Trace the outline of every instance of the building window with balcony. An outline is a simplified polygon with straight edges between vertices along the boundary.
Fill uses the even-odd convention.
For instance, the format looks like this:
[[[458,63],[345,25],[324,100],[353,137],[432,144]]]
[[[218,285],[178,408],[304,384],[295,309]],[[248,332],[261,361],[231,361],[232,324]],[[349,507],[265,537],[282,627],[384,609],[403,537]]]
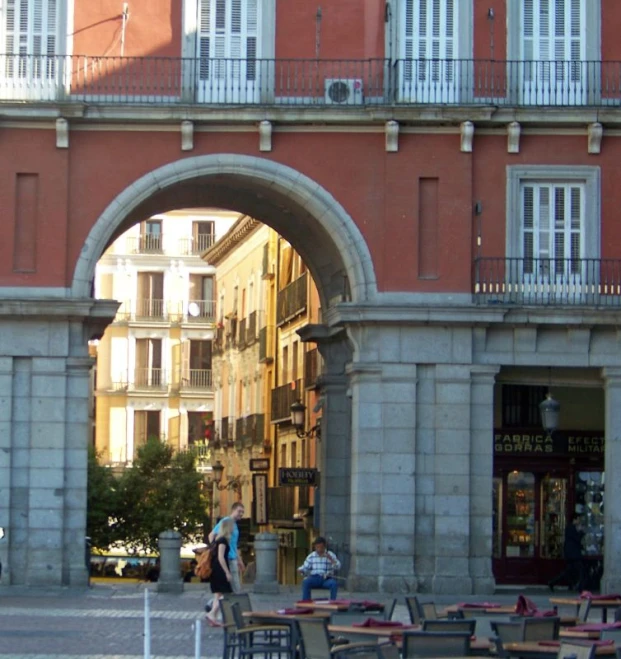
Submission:
[[[211,221],[192,221],[192,254],[199,255],[212,246],[215,238],[215,222]]]
[[[472,93],[466,86],[471,81],[473,16],[472,0],[402,0],[397,4],[397,51],[399,86],[399,100],[403,102],[430,103],[454,103],[467,100]]]
[[[275,0],[187,0],[185,12],[185,31],[187,35],[196,35],[195,52],[185,54],[198,59],[198,102],[213,103],[255,103],[263,99],[266,91],[265,84],[273,67],[275,48]]]
[[[163,250],[162,221],[160,220],[146,220],[140,224],[140,230],[139,253],[148,254],[161,254]]]
[[[576,302],[587,302],[587,296],[600,295],[600,282],[607,281],[612,274],[606,271],[606,264],[600,258],[600,170],[596,167],[560,167],[530,166],[532,167],[509,167],[507,206],[507,231],[505,276],[513,290],[520,290],[526,301],[551,303]]]
[[[215,282],[213,276],[208,276],[195,274],[191,274],[189,280],[189,290],[188,319],[208,319],[212,320],[215,319]]]
[[[137,283],[136,318],[156,318],[163,319],[165,316],[164,299],[164,274],[160,272],[139,272],[137,276]]]
[[[191,340],[184,343],[184,365],[182,377],[182,387],[187,388],[207,390],[212,388],[212,342],[209,340]]]
[[[3,61],[0,76],[0,95],[3,99],[38,100],[54,100],[58,92],[62,89],[63,68],[57,54],[65,51],[65,44],[60,42],[67,30],[62,28],[66,22],[66,3],[62,0],[5,0],[0,6],[0,40],[3,45]],[[23,94],[28,89],[26,98]]]
[[[580,105],[594,103],[601,85],[598,79],[606,72],[601,70],[601,44],[600,40],[601,0],[509,0],[508,5],[508,58],[511,64],[508,74],[511,79],[511,86],[519,97],[515,100],[524,105]]]
[[[162,367],[162,339],[157,339],[146,338],[142,339],[136,339],[136,364],[134,376],[134,384],[136,388],[159,388],[165,385],[165,379]]]

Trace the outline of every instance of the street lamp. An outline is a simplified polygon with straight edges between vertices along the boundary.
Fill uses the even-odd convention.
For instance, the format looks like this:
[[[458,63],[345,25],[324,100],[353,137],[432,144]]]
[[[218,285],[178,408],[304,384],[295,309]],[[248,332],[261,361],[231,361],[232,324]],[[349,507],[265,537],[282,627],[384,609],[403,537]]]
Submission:
[[[242,489],[242,480],[241,476],[237,476],[232,479],[228,480],[228,482],[224,484],[222,482],[224,470],[224,467],[218,459],[212,466],[212,479],[211,481],[218,491],[231,490],[236,491],[241,497]]]
[[[540,403],[539,407],[541,415],[543,429],[550,435],[559,428],[560,407],[560,403],[552,397],[552,393],[548,391],[545,400]]]
[[[320,437],[320,430],[321,432],[320,424],[317,424],[307,431],[304,430],[305,424],[305,415],[306,407],[299,399],[290,406],[291,417],[291,423],[295,428],[297,437],[302,438],[311,438],[315,436]]]

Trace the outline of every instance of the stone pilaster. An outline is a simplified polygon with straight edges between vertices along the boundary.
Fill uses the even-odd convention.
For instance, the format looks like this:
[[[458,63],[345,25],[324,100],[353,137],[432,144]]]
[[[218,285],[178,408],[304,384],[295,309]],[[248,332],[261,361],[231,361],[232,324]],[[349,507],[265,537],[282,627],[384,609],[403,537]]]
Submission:
[[[493,469],[494,389],[495,377],[500,367],[473,366],[471,374],[471,457],[470,480],[470,549],[469,553],[470,573],[474,593],[493,594],[495,587],[495,581],[492,570],[492,527],[493,503],[491,494],[493,486]]]
[[[601,586],[602,592],[621,592],[621,565],[618,560],[621,555],[621,508],[617,503],[621,497],[621,472],[618,467],[621,463],[621,368],[604,368],[603,373],[605,384],[605,469],[604,522],[604,571]]]
[[[471,403],[471,378],[469,366],[453,365],[437,365],[435,388],[435,486],[434,509],[435,569],[432,588],[434,593],[471,592],[472,588],[469,565],[470,523],[470,480],[471,476],[470,433]]]

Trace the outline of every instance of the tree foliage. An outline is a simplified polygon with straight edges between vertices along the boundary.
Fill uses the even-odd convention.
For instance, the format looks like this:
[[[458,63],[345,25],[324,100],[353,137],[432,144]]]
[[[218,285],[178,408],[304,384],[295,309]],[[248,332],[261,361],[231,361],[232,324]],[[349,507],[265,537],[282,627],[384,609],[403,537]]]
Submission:
[[[196,471],[193,454],[189,452],[174,453],[172,447],[157,438],[150,438],[143,446],[139,447],[132,467],[127,468],[116,478],[107,467],[100,465],[94,452],[89,457],[88,512],[88,531],[94,547],[105,550],[115,545],[125,547],[129,552],[146,551],[150,553],[158,553],[158,536],[164,530],[176,530],[181,534],[183,543],[190,542],[203,533],[203,526],[208,524],[205,513],[211,503],[203,492],[201,475]]]
[[[202,533],[208,501],[201,488],[202,478],[195,468],[193,453],[186,452],[174,453],[172,447],[157,438],[150,438],[139,450],[132,467],[124,471],[118,482],[119,504],[117,509],[118,537],[130,551],[145,550],[151,552],[157,552],[159,534],[166,530],[176,530],[182,535],[182,542],[189,542]]]

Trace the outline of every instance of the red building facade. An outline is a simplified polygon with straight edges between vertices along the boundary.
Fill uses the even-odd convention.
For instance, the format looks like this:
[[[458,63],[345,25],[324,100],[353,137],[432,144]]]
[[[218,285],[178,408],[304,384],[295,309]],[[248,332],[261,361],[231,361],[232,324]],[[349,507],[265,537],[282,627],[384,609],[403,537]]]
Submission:
[[[83,534],[88,363],[86,344],[114,315],[115,304],[90,298],[94,265],[109,242],[129,226],[153,214],[184,207],[219,206],[250,214],[278,230],[305,259],[319,289],[325,325],[306,328],[303,339],[317,342],[327,365],[320,460],[322,530],[350,553],[350,583],[356,588],[489,592],[497,581],[547,580],[561,564],[557,539],[574,507],[581,506],[594,561],[603,561],[605,587],[621,588],[621,574],[612,559],[620,549],[618,514],[579,494],[617,493],[619,366],[617,341],[621,287],[616,171],[621,94],[621,46],[615,32],[621,13],[615,0],[324,0],[320,6],[300,0],[136,0],[124,3],[59,0],[5,0],[0,6],[0,122],[0,185],[4,238],[0,245],[2,359],[6,461],[0,464],[0,484],[9,494],[0,505],[0,526],[10,531],[0,543],[3,583],[79,583],[84,577],[80,539]],[[561,403],[560,437],[605,437],[601,452],[569,453],[569,439],[542,457],[527,443],[495,442],[494,436],[537,436],[536,395],[549,387]],[[43,519],[49,500],[56,515]]]

